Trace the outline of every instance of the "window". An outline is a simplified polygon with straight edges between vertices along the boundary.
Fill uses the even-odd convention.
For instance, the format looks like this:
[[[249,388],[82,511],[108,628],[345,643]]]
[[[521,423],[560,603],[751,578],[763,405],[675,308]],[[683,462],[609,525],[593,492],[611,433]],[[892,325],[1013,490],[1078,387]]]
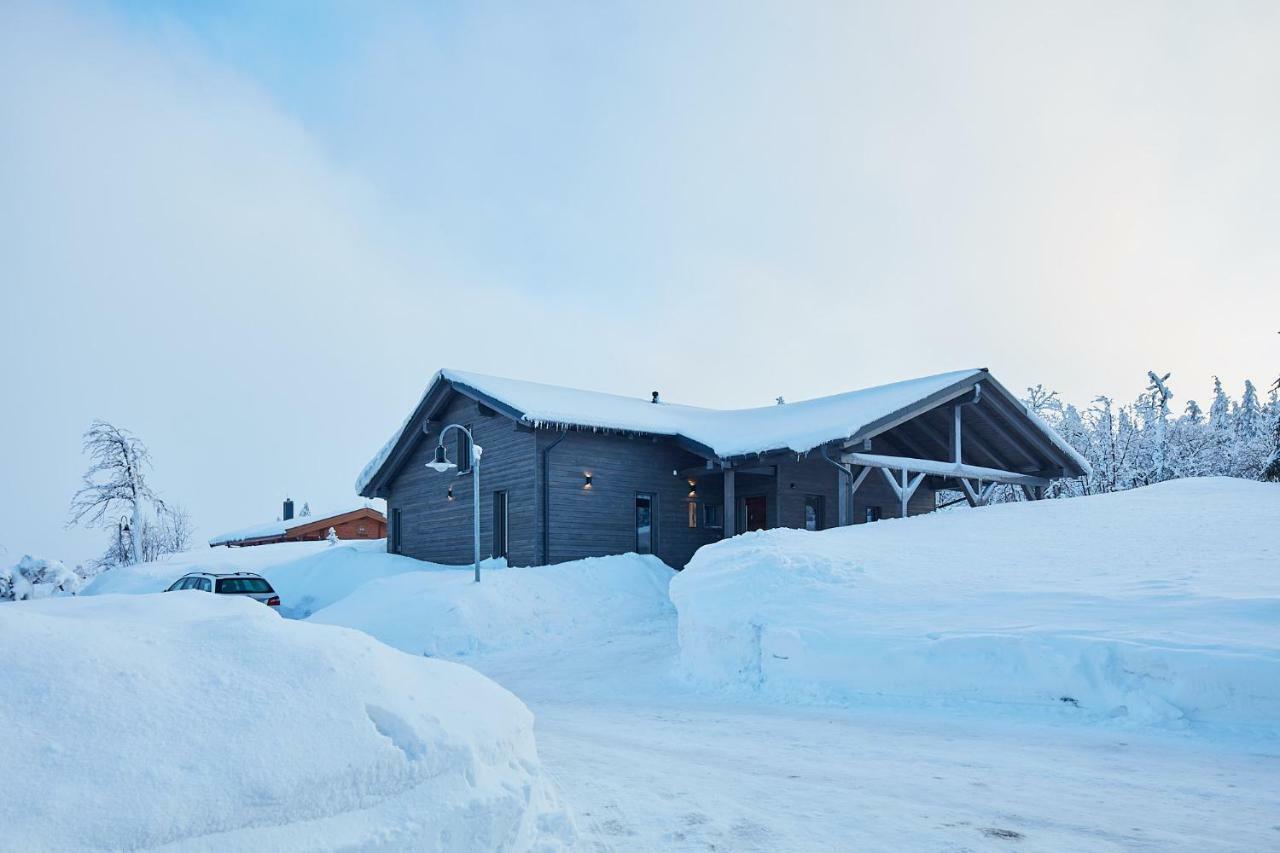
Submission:
[[[184,577],[176,581],[169,587],[164,591],[176,591],[185,588],[185,584],[186,578]]]
[[[865,509],[865,522],[872,522],[880,520],[882,516],[882,510],[880,506],[867,506]]]
[[[653,554],[654,536],[654,496],[646,493],[637,493],[635,501],[636,553],[641,554]]]
[[[698,525],[698,506],[696,502],[690,501],[687,506],[688,522],[688,528],[696,528]]]
[[[265,579],[253,577],[242,577],[238,578],[227,578],[219,579],[217,583],[217,592],[221,594],[254,593],[260,594],[273,593],[273,589]],[[208,579],[202,579],[204,584],[208,584]]]
[[[391,510],[388,549],[389,553],[396,554],[400,553],[401,541],[401,508],[395,508]]]
[[[212,592],[212,584],[209,578],[197,578],[195,581],[194,588],[206,592]]]
[[[492,556],[496,558],[504,558],[508,556],[508,494],[506,490],[494,491],[493,502],[493,531]]]
[[[461,430],[455,430],[456,441],[455,450],[456,456],[455,460],[459,474],[470,472],[472,456],[471,443],[467,433]],[[465,427],[469,430],[470,426]]]
[[[823,529],[824,523],[824,497],[819,495],[805,495],[805,530],[814,531]]]
[[[702,505],[703,513],[703,526],[707,528],[719,529],[723,529],[723,507],[721,504],[705,503]]]

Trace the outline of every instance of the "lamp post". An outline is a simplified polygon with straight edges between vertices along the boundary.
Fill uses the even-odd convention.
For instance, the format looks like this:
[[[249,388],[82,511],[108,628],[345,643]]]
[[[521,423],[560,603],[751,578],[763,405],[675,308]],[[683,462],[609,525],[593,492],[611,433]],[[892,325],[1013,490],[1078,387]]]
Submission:
[[[455,463],[449,461],[447,457],[444,442],[446,434],[451,430],[459,430],[467,436],[471,457],[471,465],[473,500],[474,568],[474,581],[480,583],[480,516],[479,471],[482,448],[475,444],[472,434],[466,427],[455,423],[447,426],[441,430],[433,461],[426,463],[426,467],[442,473],[457,467]]]

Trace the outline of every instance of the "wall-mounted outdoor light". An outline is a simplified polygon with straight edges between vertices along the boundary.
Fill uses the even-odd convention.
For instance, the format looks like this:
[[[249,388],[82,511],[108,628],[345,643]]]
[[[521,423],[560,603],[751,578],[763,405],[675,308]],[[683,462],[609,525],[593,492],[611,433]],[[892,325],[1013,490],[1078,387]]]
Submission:
[[[688,483],[689,488],[688,497],[692,498],[696,496],[696,481],[692,480],[689,480]]]
[[[447,490],[447,499],[450,501],[454,500],[453,487],[450,485]]]
[[[593,477],[591,473],[584,473],[584,489],[589,489],[592,487]]]

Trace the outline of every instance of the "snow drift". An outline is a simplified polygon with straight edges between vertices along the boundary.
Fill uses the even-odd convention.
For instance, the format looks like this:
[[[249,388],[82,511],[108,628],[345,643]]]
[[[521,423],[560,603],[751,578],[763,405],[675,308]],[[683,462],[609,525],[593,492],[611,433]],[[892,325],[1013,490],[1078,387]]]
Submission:
[[[201,850],[423,849],[446,850],[555,849],[573,841],[573,828],[541,772],[528,709],[511,694],[467,667],[405,655],[357,632],[281,619],[267,608],[247,600],[180,591],[163,596],[112,596],[68,598],[5,605],[0,623],[0,647],[25,653],[9,655],[0,684],[1,777],[11,784],[0,805],[6,850],[133,849],[165,845]]]
[[[115,568],[96,577],[81,593],[85,595],[116,593],[142,594],[162,591],[185,573],[193,571],[231,572],[252,571],[265,577],[282,597],[281,613],[292,618],[303,618],[345,596],[366,582],[409,571],[426,571],[444,568],[433,564],[385,553],[385,540],[349,540],[333,547],[326,542],[283,543],[239,548],[217,547],[170,555],[155,562]]]
[[[1181,721],[1280,726],[1280,548],[1273,539],[1280,519],[1280,487],[1219,478],[1175,481],[1129,492],[1066,500],[1001,505],[813,533],[782,529],[750,534],[703,548],[670,587],[678,611],[681,664],[690,677],[711,684],[744,686],[781,700],[848,702],[873,698],[942,704],[964,700],[1059,708],[1068,713],[1149,721]]]
[[[655,557],[627,554],[539,567],[489,569],[480,584],[474,583],[471,568],[408,573],[366,583],[347,597],[313,615],[310,621],[358,628],[395,647],[418,655],[461,657],[478,652],[502,650],[534,642],[547,644],[589,634],[607,634],[620,625],[636,625],[672,615],[666,588],[675,572]]]

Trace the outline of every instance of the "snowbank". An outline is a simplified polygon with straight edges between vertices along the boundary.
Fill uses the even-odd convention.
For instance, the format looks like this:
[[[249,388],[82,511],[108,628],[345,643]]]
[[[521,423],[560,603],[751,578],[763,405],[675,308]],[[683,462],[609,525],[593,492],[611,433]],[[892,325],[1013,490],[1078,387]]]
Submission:
[[[492,569],[484,572],[481,584],[474,583],[470,568],[404,574],[368,583],[335,604],[315,613],[310,621],[357,628],[410,653],[452,657],[590,635],[609,634],[619,625],[635,625],[672,615],[667,587],[675,573],[655,557],[630,554],[588,559],[542,567]]]
[[[1197,721],[1280,726],[1280,547],[1273,543],[1280,512],[1280,486],[1219,478],[1175,481],[1129,492],[1068,500],[1003,505],[813,533],[783,529],[745,535],[701,549],[670,589],[678,614],[682,667],[696,680],[719,685],[743,685],[782,700],[853,701],[874,697],[941,704],[959,700],[1061,708],[1067,713],[1148,721]]]
[[[214,547],[168,556],[157,562],[113,569],[98,576],[81,593],[87,595],[118,593],[141,594],[162,591],[185,573],[198,570],[218,572],[251,571],[265,576],[280,595],[282,615],[300,619],[333,603],[368,581],[412,571],[428,571],[442,567],[385,552],[385,540],[347,541],[331,547],[327,542],[284,543],[240,548]]]
[[[268,608],[247,600],[181,591],[163,596],[76,597],[6,605],[0,623],[0,649],[39,651],[8,656],[0,684],[0,730],[6,732],[0,771],[10,790],[0,800],[3,847],[16,850],[131,849],[169,844],[185,850],[295,850],[384,848],[434,850],[558,849],[573,840],[573,829],[540,769],[529,712],[516,697],[467,667],[402,654],[354,631],[281,619]]]

